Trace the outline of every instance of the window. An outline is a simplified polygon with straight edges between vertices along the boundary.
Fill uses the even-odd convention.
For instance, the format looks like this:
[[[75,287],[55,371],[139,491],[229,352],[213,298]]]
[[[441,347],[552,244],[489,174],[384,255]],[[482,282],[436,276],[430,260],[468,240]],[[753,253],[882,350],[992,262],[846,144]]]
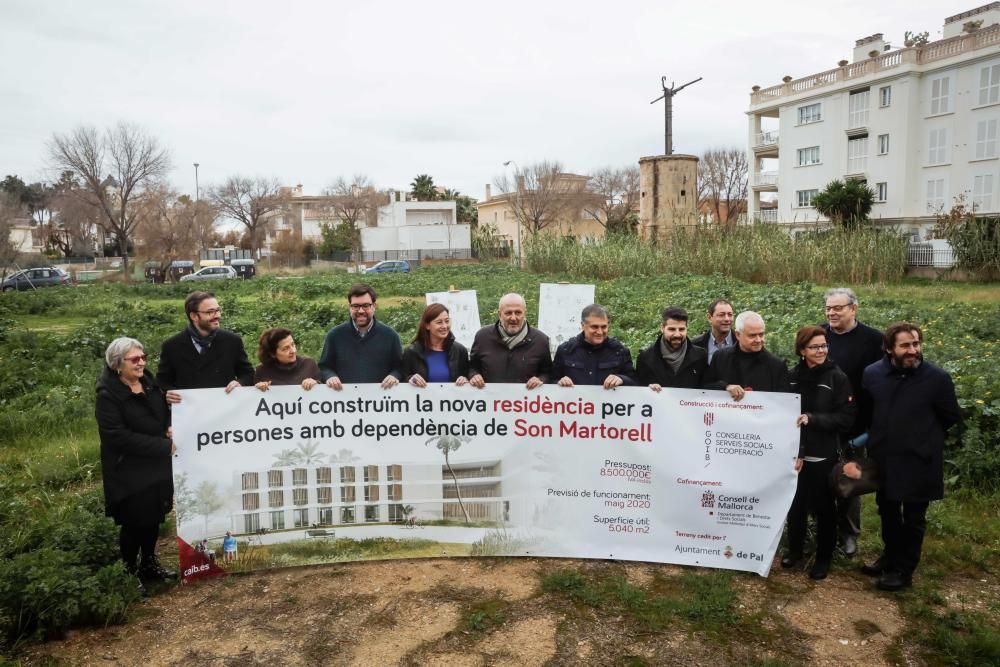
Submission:
[[[284,505],[283,490],[272,490],[268,492],[268,501],[269,507],[281,507]]]
[[[1000,102],[1000,64],[980,68],[980,75],[979,94],[978,105],[994,104]]]
[[[260,519],[259,514],[253,513],[255,514],[248,514],[244,515],[244,533],[255,533],[260,531]]]
[[[293,524],[295,528],[309,527],[309,509],[299,509],[297,510],[293,510]]]
[[[377,502],[379,499],[379,487],[374,485],[364,486],[364,497],[366,502]]]
[[[292,482],[294,486],[303,486],[307,484],[307,470],[304,468],[297,468],[292,471],[293,477]]]
[[[975,154],[975,159],[980,159],[993,158],[997,157],[997,135],[998,123],[997,119],[990,119],[977,122],[976,129]]]
[[[300,489],[293,489],[293,505],[304,505],[308,503],[308,493],[307,489],[302,488]]]
[[[341,487],[341,503],[351,503],[355,502],[356,496],[356,492],[355,487],[351,486],[352,487]]]
[[[369,465],[364,467],[364,480],[367,484],[367,482],[377,482],[379,478],[377,465]]]
[[[387,481],[402,481],[402,465],[387,465]]]
[[[259,494],[255,493],[244,493],[242,499],[243,511],[259,509]]]
[[[812,200],[818,193],[818,189],[811,189],[809,190],[801,190],[796,192],[797,202],[798,207],[812,207]]]
[[[389,522],[394,523],[403,522],[405,518],[404,513],[402,510],[402,505],[398,504],[392,504],[388,506],[389,515],[388,518]]]
[[[878,135],[878,155],[885,155],[889,153],[889,134]]]
[[[821,104],[819,103],[798,107],[798,124],[806,124],[821,121]]]
[[[993,174],[982,174],[974,176],[973,180],[972,201],[973,211],[988,211],[992,210]]]
[[[928,147],[928,157],[927,164],[932,165],[947,164],[947,128],[930,129]]]
[[[345,466],[340,468],[340,479],[341,483],[354,483],[356,480],[356,469],[352,466]]]
[[[330,467],[321,467],[316,469],[316,483],[328,485],[332,483],[332,472]]]
[[[945,198],[945,181],[942,177],[941,179],[932,179],[927,181],[926,212],[932,214],[939,213],[944,210]]]
[[[379,522],[379,505],[366,505],[365,508],[365,522]]]
[[[242,490],[254,490],[258,489],[258,473],[254,472],[242,474]]]
[[[268,486],[272,488],[276,487],[280,487],[284,485],[283,478],[283,470],[269,470],[268,473]]]
[[[820,163],[820,146],[814,146],[812,147],[798,149],[798,165],[801,166],[815,165]]]
[[[869,89],[862,90],[851,92],[849,96],[849,109],[848,128],[852,128],[867,127],[869,118]]]
[[[352,505],[352,507],[342,507],[340,512],[341,516],[341,523],[355,523],[355,509]]]
[[[891,105],[891,96],[892,91],[891,86],[884,86],[879,88],[879,107],[887,107]]]
[[[270,514],[270,522],[272,530],[283,530],[285,527],[285,515],[283,511],[272,511]]]
[[[392,500],[397,501],[402,500],[402,484],[389,484],[387,490],[387,494],[388,500]]]
[[[876,198],[875,198],[877,202],[883,202],[887,201],[887,182],[877,182],[876,185]]]
[[[931,85],[930,108],[930,115],[944,114],[950,112],[950,76],[944,76],[932,80]]]
[[[318,509],[318,521],[319,525],[333,525],[333,511],[332,507],[323,507]]]
[[[332,487],[319,487],[317,490],[317,504],[332,504]]]
[[[848,161],[847,172],[853,174],[861,173],[867,169],[868,136],[853,138],[848,140]]]

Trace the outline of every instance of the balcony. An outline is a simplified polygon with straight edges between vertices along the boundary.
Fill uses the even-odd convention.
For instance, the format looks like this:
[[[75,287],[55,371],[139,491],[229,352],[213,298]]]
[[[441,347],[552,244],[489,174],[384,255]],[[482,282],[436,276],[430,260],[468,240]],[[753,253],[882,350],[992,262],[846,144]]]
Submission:
[[[778,223],[778,208],[761,209],[755,213],[755,219],[757,222],[768,223]]]
[[[761,172],[754,175],[753,184],[753,190],[758,192],[763,191],[771,191],[776,192],[778,189],[778,172]]]
[[[779,151],[779,133],[776,129],[772,131],[757,132],[753,147],[754,154],[759,157],[778,157]]]

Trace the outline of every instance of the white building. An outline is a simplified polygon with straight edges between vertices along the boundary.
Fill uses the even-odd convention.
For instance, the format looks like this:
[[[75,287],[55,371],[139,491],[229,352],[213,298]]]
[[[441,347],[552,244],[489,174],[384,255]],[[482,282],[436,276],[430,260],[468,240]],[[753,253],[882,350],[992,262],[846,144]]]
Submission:
[[[856,41],[852,62],[843,61],[834,69],[795,79],[785,76],[784,83],[751,92],[748,151],[751,167],[748,218],[773,221],[796,227],[824,220],[811,205],[812,197],[835,179],[864,179],[877,195],[871,219],[923,237],[934,224],[936,213],[949,210],[959,199],[977,212],[996,213],[1000,209],[998,133],[1000,122],[1000,1],[946,18],[942,39],[893,50],[880,33]],[[777,200],[776,209],[762,204]]]
[[[471,250],[471,227],[467,224],[457,224],[456,201],[408,201],[404,193],[390,193],[390,202],[378,209],[377,226],[361,228],[361,249],[366,252],[386,252],[389,259],[418,259],[422,257],[468,257]]]

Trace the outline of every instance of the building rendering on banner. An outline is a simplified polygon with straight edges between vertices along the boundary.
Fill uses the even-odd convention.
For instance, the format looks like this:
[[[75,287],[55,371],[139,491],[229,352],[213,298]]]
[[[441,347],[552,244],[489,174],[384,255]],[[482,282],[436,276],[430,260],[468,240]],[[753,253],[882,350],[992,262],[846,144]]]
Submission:
[[[893,50],[880,33],[856,41],[852,61],[841,60],[836,68],[798,78],[784,77],[784,83],[765,88],[754,86],[749,111],[750,219],[786,224],[797,229],[825,220],[812,206],[812,198],[834,179],[864,180],[876,195],[871,218],[923,238],[935,223],[935,216],[960,201],[977,213],[995,213],[1000,209],[998,133],[1000,122],[1000,1],[945,18],[942,40],[930,41],[920,35],[908,39],[905,48]]]
[[[464,521],[465,517],[458,500],[460,494],[469,519],[478,522],[508,522],[510,507],[502,492],[502,463],[498,460],[452,463],[451,467],[458,484],[446,466],[426,463],[309,465],[234,472],[233,487],[239,495],[231,500],[231,529],[234,533],[251,534],[261,530],[276,531],[313,527],[379,523],[402,523],[411,518],[419,521],[442,520]]]

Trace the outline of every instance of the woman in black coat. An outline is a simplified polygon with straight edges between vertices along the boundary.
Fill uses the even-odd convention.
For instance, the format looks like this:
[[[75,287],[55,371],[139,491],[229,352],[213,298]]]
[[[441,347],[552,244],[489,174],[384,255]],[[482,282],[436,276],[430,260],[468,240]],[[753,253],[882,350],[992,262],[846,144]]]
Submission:
[[[422,314],[414,341],[402,352],[401,371],[405,380],[418,387],[426,387],[428,382],[441,383],[453,382],[460,387],[468,382],[469,366],[469,355],[467,349],[456,341],[450,329],[449,311],[443,304],[435,303],[426,307]]]
[[[100,437],[106,512],[120,527],[120,551],[127,570],[145,580],[163,580],[177,576],[162,567],[154,552],[160,525],[173,505],[172,456],[176,449],[169,424],[169,413],[163,392],[147,368],[143,345],[135,339],[122,337],[111,342],[106,351],[106,366],[97,383],[96,416]]]
[[[852,425],[856,410],[848,378],[845,373],[829,360],[826,332],[819,326],[808,326],[798,330],[794,346],[802,361],[789,373],[792,391],[801,395],[802,414],[796,419],[800,430],[800,443],[796,466],[798,477],[796,491],[787,519],[788,548],[781,562],[782,567],[789,568],[799,565],[802,557],[808,514],[813,513],[817,519],[816,555],[809,576],[818,580],[827,577],[836,542],[836,513],[835,502],[829,482],[830,473],[839,458],[841,437]]]

